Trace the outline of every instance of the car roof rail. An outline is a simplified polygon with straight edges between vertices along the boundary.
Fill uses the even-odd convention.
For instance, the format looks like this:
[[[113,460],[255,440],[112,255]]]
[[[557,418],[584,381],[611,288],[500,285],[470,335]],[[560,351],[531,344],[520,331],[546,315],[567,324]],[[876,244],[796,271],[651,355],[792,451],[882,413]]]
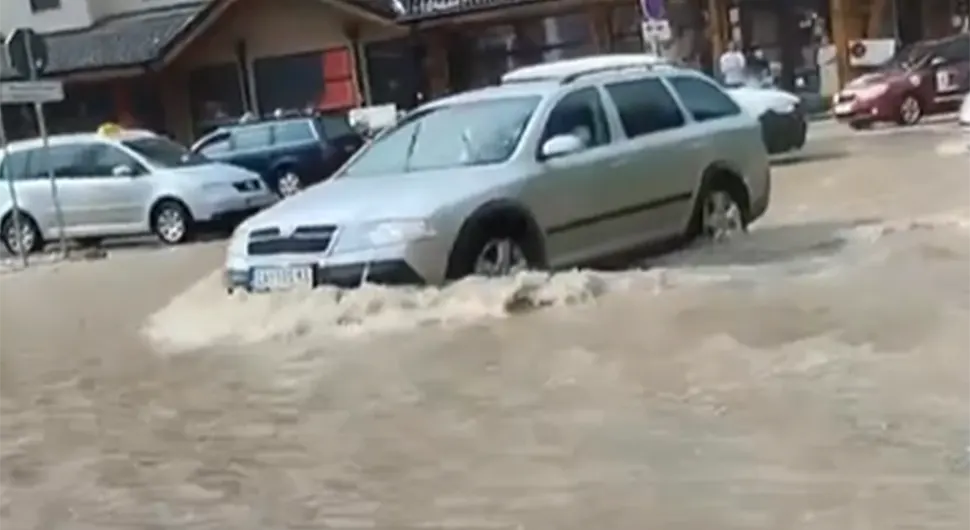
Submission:
[[[568,74],[561,78],[560,84],[564,85],[572,83],[585,76],[609,72],[630,71],[640,70],[645,71],[654,71],[659,64],[648,64],[635,65],[628,64],[622,65],[606,65],[575,72]]]

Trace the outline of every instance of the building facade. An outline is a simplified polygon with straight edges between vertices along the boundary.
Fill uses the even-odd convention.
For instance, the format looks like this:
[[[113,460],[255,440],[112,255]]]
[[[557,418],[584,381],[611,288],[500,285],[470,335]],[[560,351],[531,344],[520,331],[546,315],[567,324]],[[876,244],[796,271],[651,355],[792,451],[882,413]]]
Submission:
[[[638,52],[644,49],[640,31],[640,12],[637,0],[153,0],[149,3],[129,0],[0,0],[0,33],[25,25],[45,34],[50,52],[48,75],[65,81],[66,100],[45,106],[51,131],[91,130],[107,120],[165,132],[187,143],[209,129],[246,113],[267,114],[274,111],[311,108],[340,112],[362,104],[393,103],[405,109],[431,97],[492,83],[508,69],[527,64],[603,52]],[[834,85],[854,74],[847,51],[854,39],[889,37],[904,43],[960,31],[954,21],[967,0],[666,0],[673,35],[664,52],[709,71],[729,40],[740,42],[746,49],[761,48],[779,67],[781,85],[801,91],[823,91],[823,51],[830,48]],[[31,107],[3,105],[3,121],[11,138],[36,135],[36,120]],[[10,78],[13,72],[0,66],[0,77]]]

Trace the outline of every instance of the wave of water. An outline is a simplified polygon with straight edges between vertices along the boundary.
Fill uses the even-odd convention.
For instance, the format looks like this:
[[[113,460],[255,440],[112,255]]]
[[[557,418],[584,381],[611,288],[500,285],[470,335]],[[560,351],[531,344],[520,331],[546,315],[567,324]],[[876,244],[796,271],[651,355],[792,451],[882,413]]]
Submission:
[[[882,262],[894,255],[913,253],[916,247],[935,248],[958,254],[965,253],[966,231],[970,224],[966,217],[949,215],[887,223],[868,222],[818,230],[765,228],[724,244],[696,246],[642,263],[627,270],[611,272],[576,270],[552,274],[531,272],[499,279],[469,278],[445,287],[390,288],[370,285],[354,290],[320,289],[312,291],[249,295],[244,293],[226,296],[218,270],[175,298],[148,320],[142,332],[157,348],[170,352],[184,352],[215,345],[241,345],[306,337],[346,338],[432,326],[453,326],[509,316],[541,308],[586,305],[612,293],[639,293],[647,296],[673,289],[710,284],[759,285],[805,276],[836,275],[847,269]],[[935,246],[929,245],[926,232],[948,240]]]

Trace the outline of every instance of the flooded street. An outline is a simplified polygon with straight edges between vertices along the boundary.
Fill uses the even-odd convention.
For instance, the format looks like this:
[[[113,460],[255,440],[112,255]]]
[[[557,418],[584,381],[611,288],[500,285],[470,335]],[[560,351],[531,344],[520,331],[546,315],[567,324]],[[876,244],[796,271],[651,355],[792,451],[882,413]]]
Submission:
[[[442,290],[366,288],[353,293],[319,292],[228,298],[218,283],[221,245],[209,243],[168,250],[117,251],[105,261],[44,266],[0,275],[0,466],[2,525],[16,530],[368,528],[487,529],[963,529],[970,525],[970,234],[970,159],[956,148],[948,125],[854,135],[823,122],[804,155],[775,166],[770,213],[743,239],[656,257],[629,271],[536,274],[494,281],[468,280]]]

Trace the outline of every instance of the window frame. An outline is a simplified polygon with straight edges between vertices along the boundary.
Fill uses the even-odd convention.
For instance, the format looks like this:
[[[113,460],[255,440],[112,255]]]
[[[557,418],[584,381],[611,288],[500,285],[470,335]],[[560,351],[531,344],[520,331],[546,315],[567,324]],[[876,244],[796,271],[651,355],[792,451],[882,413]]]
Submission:
[[[110,142],[105,142],[91,141],[93,142],[80,144],[86,149],[102,149],[108,151],[113,151],[122,155],[128,160],[122,163],[129,166],[132,171],[132,175],[124,177],[142,176],[149,173],[148,168],[140,157],[133,153],[123,146]],[[81,178],[90,177],[94,178],[105,177],[113,177],[112,170],[120,164],[115,164],[105,172],[88,173],[72,178]]]
[[[312,142],[317,140],[317,129],[309,120],[303,119],[292,119],[290,120],[280,120],[271,124],[271,135],[272,145],[292,145]],[[281,139],[279,132],[280,129],[287,126],[303,127],[309,135],[301,139]]]
[[[741,106],[735,101],[722,89],[716,84],[699,76],[681,73],[666,75],[663,79],[668,86],[669,90],[682,108],[682,113],[685,113],[694,123],[705,123],[711,121],[735,117],[744,112]],[[712,89],[723,97],[733,108],[732,113],[700,119],[696,116],[694,111],[690,107],[687,100],[682,94],[675,84],[676,81],[683,81],[700,83]]]
[[[662,76],[649,75],[605,82],[601,85],[616,113],[622,133],[627,140],[632,140],[679,129],[687,126],[693,120],[679,100],[677,95]],[[679,115],[680,121],[677,125],[633,135],[628,130],[623,118],[622,110],[610,89],[612,86],[637,83],[639,82],[648,83],[653,82],[660,86],[668,97]]]
[[[227,131],[229,132],[230,152],[246,151],[263,150],[270,148],[274,145],[274,137],[272,124],[264,122],[262,123],[248,124],[232,128]],[[267,138],[266,143],[258,147],[239,147],[237,143],[237,135],[241,132],[249,130],[254,131],[261,129],[265,130]]]
[[[58,10],[62,8],[62,4],[61,0],[29,0],[29,6],[32,13],[38,13]]]

